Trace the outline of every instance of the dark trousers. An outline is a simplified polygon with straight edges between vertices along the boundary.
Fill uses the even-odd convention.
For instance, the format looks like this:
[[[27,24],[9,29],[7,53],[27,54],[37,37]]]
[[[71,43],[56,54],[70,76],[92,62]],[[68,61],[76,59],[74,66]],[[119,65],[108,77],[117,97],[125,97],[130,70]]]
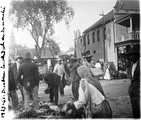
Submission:
[[[72,84],[72,93],[75,100],[79,99],[78,98],[78,94],[79,96],[78,91],[79,85],[79,81],[73,81]]]
[[[22,96],[22,100],[24,101],[24,96],[23,91],[23,87],[20,83],[18,84],[17,84]]]
[[[133,118],[140,118],[140,96],[138,92],[133,92],[135,93],[130,94],[129,93],[131,102],[133,114]]]
[[[64,89],[66,84],[65,81],[65,74],[63,74],[63,77],[61,81],[60,82],[60,94],[63,95],[64,95]]]
[[[56,103],[54,104],[58,104],[58,87],[54,86],[51,90],[50,88],[50,97],[49,95],[50,101],[54,102],[53,101]]]

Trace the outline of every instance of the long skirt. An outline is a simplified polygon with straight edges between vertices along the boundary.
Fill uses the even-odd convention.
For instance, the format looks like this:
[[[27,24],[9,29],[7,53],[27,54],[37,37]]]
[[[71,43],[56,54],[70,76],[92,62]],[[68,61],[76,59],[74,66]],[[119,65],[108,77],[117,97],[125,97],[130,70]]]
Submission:
[[[109,68],[107,68],[105,72],[104,79],[109,80],[111,79]]]
[[[93,118],[112,118],[112,110],[108,101],[106,100],[104,100],[101,104],[101,111],[91,116],[93,116]]]

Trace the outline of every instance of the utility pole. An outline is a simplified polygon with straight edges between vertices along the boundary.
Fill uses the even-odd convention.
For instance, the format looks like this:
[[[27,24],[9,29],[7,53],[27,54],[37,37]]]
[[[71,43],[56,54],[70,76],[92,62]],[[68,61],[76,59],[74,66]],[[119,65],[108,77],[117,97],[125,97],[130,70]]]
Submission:
[[[102,10],[102,14],[98,14],[104,18],[102,18],[103,20],[103,25],[102,23],[103,31],[103,49],[104,61],[105,63],[105,55],[106,57],[105,52],[105,38],[104,25],[105,24],[104,17],[105,16],[103,11]]]

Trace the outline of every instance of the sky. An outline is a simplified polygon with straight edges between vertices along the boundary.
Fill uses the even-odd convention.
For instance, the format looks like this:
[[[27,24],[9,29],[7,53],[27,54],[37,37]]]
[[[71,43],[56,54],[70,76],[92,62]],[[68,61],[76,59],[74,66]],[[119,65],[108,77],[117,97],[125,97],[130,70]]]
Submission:
[[[85,30],[96,22],[103,17],[98,14],[102,14],[103,11],[105,15],[106,14],[109,13],[113,8],[116,3],[117,0],[68,0],[70,6],[74,9],[75,13],[75,14],[71,22],[70,21],[69,30],[63,21],[55,25],[55,32],[54,37],[57,39],[55,39],[59,45],[60,49],[65,52],[66,51],[71,47],[74,47],[74,31],[76,31],[79,29],[80,33],[81,31],[81,36],[84,30]],[[24,31],[20,31],[14,30],[16,41],[17,44],[21,44],[25,45],[30,48],[34,48],[35,44],[34,40],[32,38],[28,32]]]

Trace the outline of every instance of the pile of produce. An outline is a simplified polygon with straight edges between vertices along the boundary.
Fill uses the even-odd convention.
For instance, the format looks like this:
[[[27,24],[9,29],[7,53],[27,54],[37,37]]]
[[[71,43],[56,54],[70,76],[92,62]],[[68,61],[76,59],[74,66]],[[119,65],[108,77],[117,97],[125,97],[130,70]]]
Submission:
[[[47,101],[42,101],[39,103],[39,107],[40,106],[38,111],[36,111],[33,109],[27,110],[29,111],[20,112],[17,116],[16,118],[19,119],[23,118],[27,119],[32,118],[49,118],[47,119],[52,118],[59,118],[57,119],[61,118],[65,118],[64,117],[62,110],[63,105],[59,105],[57,106],[52,103],[46,102]]]

